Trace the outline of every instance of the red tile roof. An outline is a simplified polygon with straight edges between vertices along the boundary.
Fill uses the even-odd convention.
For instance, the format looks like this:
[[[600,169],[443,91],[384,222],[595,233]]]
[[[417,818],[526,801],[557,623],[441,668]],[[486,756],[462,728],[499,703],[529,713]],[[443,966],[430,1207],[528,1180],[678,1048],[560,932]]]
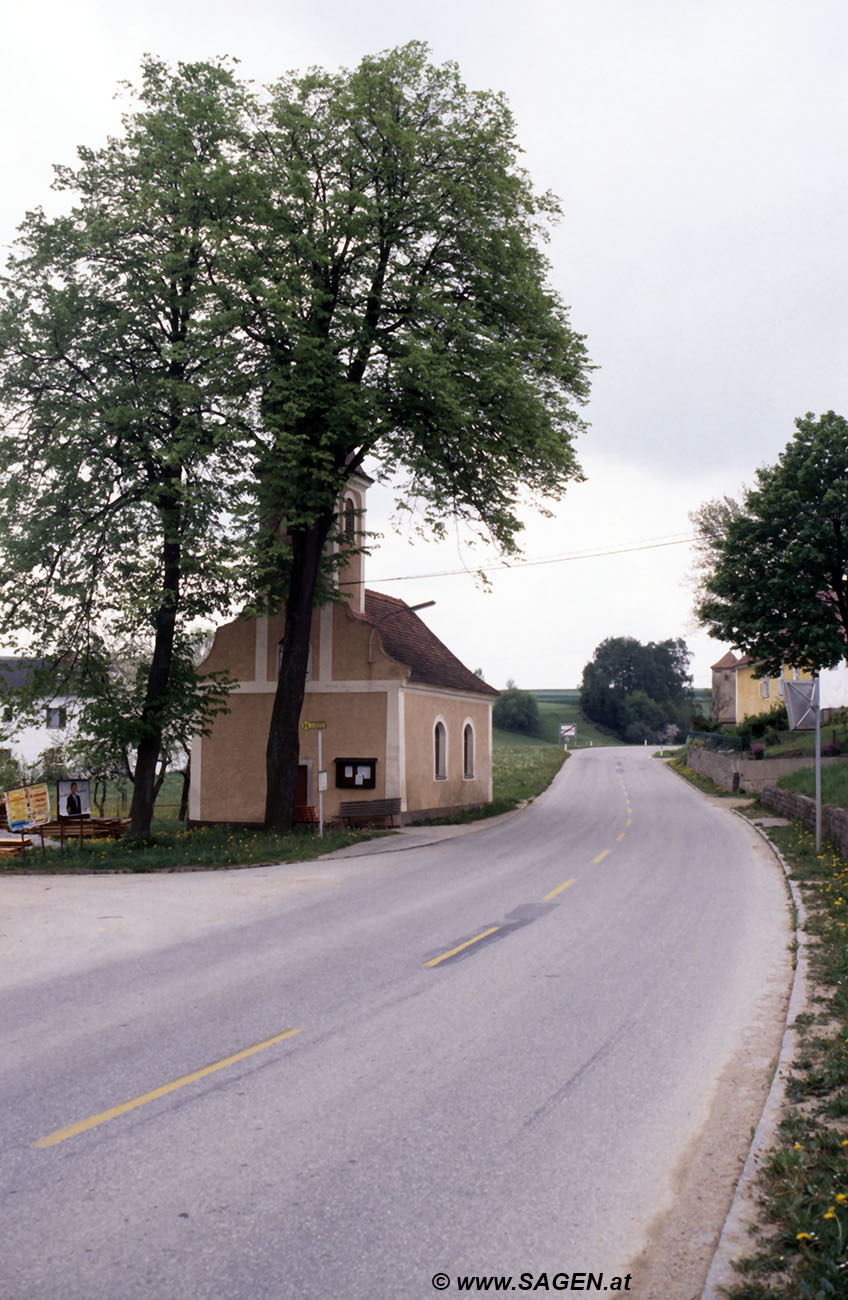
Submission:
[[[392,659],[411,667],[410,681],[445,688],[494,696],[500,693],[464,666],[402,600],[370,590],[365,591],[365,615],[357,615],[377,627],[383,646]]]
[[[711,666],[711,670],[720,669],[728,669],[738,667],[740,661],[736,657],[732,651],[728,651],[721,659]]]

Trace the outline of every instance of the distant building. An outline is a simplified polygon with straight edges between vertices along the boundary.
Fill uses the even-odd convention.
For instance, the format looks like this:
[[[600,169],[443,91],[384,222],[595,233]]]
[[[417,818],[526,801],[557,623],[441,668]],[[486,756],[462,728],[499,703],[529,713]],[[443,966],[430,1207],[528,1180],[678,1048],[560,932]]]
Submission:
[[[34,658],[23,658],[0,657],[0,747],[10,750],[13,756],[31,766],[46,749],[64,745],[73,733],[77,697],[70,695],[57,696],[41,705],[41,721],[16,724],[10,705],[3,703],[3,694],[26,684],[35,668],[39,667],[42,661]]]
[[[718,725],[735,725],[749,717],[768,712],[783,702],[785,680],[809,681],[812,674],[808,671],[784,666],[780,675],[756,677],[757,663],[746,655],[738,656],[730,650],[712,666],[712,722]]]

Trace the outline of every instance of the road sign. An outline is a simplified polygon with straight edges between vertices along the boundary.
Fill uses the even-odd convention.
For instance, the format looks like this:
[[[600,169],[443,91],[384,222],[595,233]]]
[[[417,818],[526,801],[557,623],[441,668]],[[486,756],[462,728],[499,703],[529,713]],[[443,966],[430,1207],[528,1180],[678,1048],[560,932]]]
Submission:
[[[306,730],[321,730],[326,729],[327,725],[326,721],[309,721],[305,720],[301,722],[301,729]]]
[[[560,729],[560,737],[564,739],[576,736],[576,724],[561,724]]]

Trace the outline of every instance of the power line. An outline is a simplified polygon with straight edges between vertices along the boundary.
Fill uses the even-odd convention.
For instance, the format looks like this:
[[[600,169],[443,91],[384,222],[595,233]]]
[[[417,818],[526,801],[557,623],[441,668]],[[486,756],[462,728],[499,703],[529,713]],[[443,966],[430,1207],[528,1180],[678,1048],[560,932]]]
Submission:
[[[689,544],[697,539],[692,535],[665,539],[647,540],[641,543],[609,548],[602,550],[570,553],[566,555],[524,560],[518,559],[514,561],[480,566],[484,572],[507,571],[623,554]],[[384,583],[439,578],[454,576],[466,576],[473,571],[467,567],[456,569],[369,579],[375,586]],[[361,583],[345,582],[340,585],[361,585]]]

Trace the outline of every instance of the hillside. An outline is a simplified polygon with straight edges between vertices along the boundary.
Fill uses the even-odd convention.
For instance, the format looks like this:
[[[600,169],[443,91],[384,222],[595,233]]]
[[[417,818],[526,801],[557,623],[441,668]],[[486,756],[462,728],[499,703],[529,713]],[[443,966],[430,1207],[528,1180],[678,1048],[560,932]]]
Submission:
[[[575,724],[577,729],[576,736],[576,747],[590,745],[615,745],[621,743],[618,739],[588,720],[580,709],[580,690],[576,689],[542,689],[529,691],[538,701],[541,726],[541,738],[558,744],[560,724]]]

